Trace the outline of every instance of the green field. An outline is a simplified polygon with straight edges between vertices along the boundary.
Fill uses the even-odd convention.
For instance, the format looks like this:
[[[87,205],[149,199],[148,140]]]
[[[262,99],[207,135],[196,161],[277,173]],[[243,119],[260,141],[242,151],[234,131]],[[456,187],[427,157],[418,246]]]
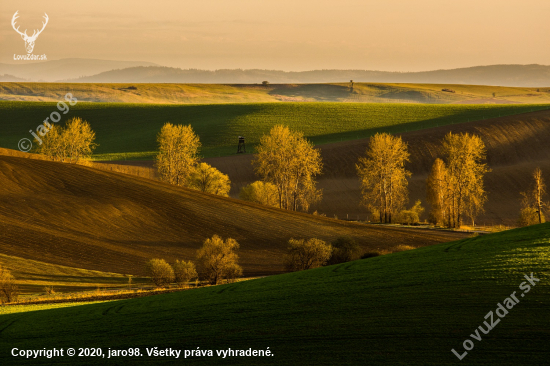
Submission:
[[[395,133],[522,113],[550,108],[545,104],[535,105],[520,104],[512,105],[451,105],[395,104],[331,103],[280,103],[183,105],[97,103],[86,103],[80,102],[58,123],[63,124],[69,118],[77,116],[89,121],[96,134],[98,146],[94,160],[152,159],[157,148],[156,137],[163,123],[191,124],[199,136],[203,145],[202,156],[209,157],[231,155],[236,152],[237,137],[242,134],[247,140],[247,151],[252,151],[255,143],[275,124],[283,124],[302,132],[316,144],[328,143],[367,137],[377,132],[384,131]],[[28,131],[35,128],[56,109],[56,103],[32,102],[0,102],[0,147],[16,149],[19,139],[32,137]]]
[[[275,356],[258,358],[231,357],[222,361],[217,357],[195,357],[177,360],[166,357],[151,358],[146,356],[105,360],[89,357],[55,359],[55,364],[132,364],[151,363],[212,365],[216,364],[329,365],[543,365],[550,359],[550,317],[548,313],[550,302],[550,223],[488,235],[317,269],[231,284],[144,298],[5,315],[0,315],[0,363],[5,364],[26,364],[30,361],[10,356],[12,348],[25,349],[97,347],[116,349],[140,348],[145,355],[146,347],[170,348],[181,350],[269,349]],[[480,332],[481,342],[469,337],[486,320],[485,316],[514,292],[520,300],[486,336]],[[523,298],[518,287],[525,281],[524,275],[531,273],[540,280]],[[474,347],[461,362],[451,351],[465,352],[462,345],[465,339],[472,340]],[[53,361],[44,358],[32,360],[32,364],[49,364]]]

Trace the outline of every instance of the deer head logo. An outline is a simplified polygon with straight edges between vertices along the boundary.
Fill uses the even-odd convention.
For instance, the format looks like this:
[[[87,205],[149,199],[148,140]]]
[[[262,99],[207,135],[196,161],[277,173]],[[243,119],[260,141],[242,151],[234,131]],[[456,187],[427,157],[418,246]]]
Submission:
[[[27,51],[29,54],[33,52],[34,47],[36,38],[39,36],[46,26],[48,22],[49,19],[46,13],[44,17],[46,21],[42,23],[43,25],[42,29],[38,31],[39,30],[34,30],[33,35],[29,37],[26,33],[27,29],[23,32],[19,32],[19,27],[16,28],[16,19],[19,18],[17,10],[12,19],[12,26],[15,31],[19,34],[20,34],[22,38],[25,42],[25,46]]]

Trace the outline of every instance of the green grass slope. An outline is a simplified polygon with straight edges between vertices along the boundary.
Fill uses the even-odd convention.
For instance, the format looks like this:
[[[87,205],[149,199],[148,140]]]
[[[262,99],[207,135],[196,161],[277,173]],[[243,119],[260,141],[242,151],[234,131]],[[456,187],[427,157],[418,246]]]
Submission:
[[[181,350],[251,349],[271,350],[275,356],[260,358],[231,357],[222,361],[216,357],[194,357],[181,360],[143,356],[131,358],[100,359],[79,357],[55,359],[56,364],[150,364],[311,365],[544,365],[550,358],[550,317],[548,310],[550,303],[550,223],[428,247],[415,250],[302,272],[275,276],[239,283],[138,299],[0,316],[0,360],[2,364],[27,364],[27,360],[11,357],[11,348],[26,349],[96,347],[118,349],[139,348],[144,355],[147,347],[171,348]],[[514,292],[520,300],[492,330],[478,342],[469,336],[485,321],[485,315]],[[523,298],[518,288],[531,271],[540,281]],[[462,346],[465,339],[473,340],[474,347],[461,362],[451,351],[465,352]],[[35,359],[32,364],[49,364],[51,360]]]
[[[277,124],[283,124],[300,131],[316,144],[328,143],[367,137],[377,132],[384,131],[395,133],[527,112],[535,110],[548,109],[548,105],[433,105],[411,104],[311,103],[274,103],[206,105],[173,105],[94,103],[78,103],[58,124],[63,125],[69,117],[79,116],[88,121],[96,133],[97,148],[95,158],[99,160],[152,159],[157,149],[156,137],[164,123],[191,124],[199,136],[203,145],[202,156],[207,157],[231,155],[236,152],[237,137],[242,134],[246,137],[248,151],[252,151],[259,138]],[[54,103],[12,102],[0,102],[0,147],[16,149],[20,138],[33,138],[28,131],[34,129],[57,108]]]

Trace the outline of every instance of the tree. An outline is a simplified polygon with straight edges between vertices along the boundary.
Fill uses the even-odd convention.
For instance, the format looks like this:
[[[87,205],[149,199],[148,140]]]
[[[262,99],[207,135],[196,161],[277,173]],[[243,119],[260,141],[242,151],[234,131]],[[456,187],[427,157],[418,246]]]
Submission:
[[[544,201],[544,197],[546,194],[546,185],[543,178],[541,169],[537,167],[533,173],[533,180],[531,189],[526,192],[522,192],[523,199],[522,203],[523,207],[521,215],[524,217],[523,222],[531,222],[532,220],[525,218],[533,214],[537,216],[538,223],[542,223],[545,222],[544,213],[544,209],[549,205]]]
[[[329,265],[337,264],[356,260],[360,259],[361,255],[361,250],[359,246],[354,239],[347,237],[339,237],[331,243],[332,248],[332,252],[330,258],[327,263]]]
[[[271,129],[270,133],[262,137],[253,161],[256,173],[262,178],[264,182],[273,184],[277,189],[279,207],[295,211],[300,210],[307,211],[311,204],[320,201],[322,194],[316,187],[315,176],[321,173],[322,163],[319,150],[314,148],[313,144],[304,138],[302,133],[291,130],[287,127],[278,125]]]
[[[399,211],[408,198],[408,183],[407,178],[412,174],[405,167],[405,162],[409,161],[409,154],[407,150],[407,146],[400,137],[395,137],[386,133],[378,134],[370,138],[370,143],[365,157],[361,157],[356,165],[357,172],[361,180],[363,204],[379,215],[380,222],[385,223],[391,223],[393,215]]]
[[[311,238],[307,240],[303,239],[298,240],[294,239],[290,239],[288,243],[288,251],[285,260],[286,268],[291,271],[298,271],[305,270],[322,266],[330,259],[332,252],[332,246],[322,240],[315,238]]]
[[[175,281],[180,287],[184,287],[186,285],[192,280],[198,278],[198,275],[194,264],[190,261],[187,262],[183,260],[182,261],[176,260],[176,261],[173,267],[175,277]]]
[[[486,153],[485,146],[481,138],[475,135],[463,134],[455,134],[449,133],[445,138],[443,142],[443,151],[446,159],[447,173],[447,183],[449,194],[448,204],[449,218],[448,226],[458,228],[462,226],[462,216],[465,212],[472,218],[472,222],[476,215],[483,210],[483,206],[487,199],[483,181],[484,176],[489,170],[484,162]]]
[[[189,177],[197,163],[198,159],[198,152],[201,145],[198,137],[194,132],[190,125],[173,125],[167,122],[162,128],[157,138],[159,145],[159,152],[156,158],[156,164],[162,180],[174,185],[185,186],[188,182]]]
[[[447,208],[448,210],[449,188],[447,182],[447,170],[445,164],[441,159],[437,158],[432,167],[431,172],[427,180],[427,199],[431,206],[430,216],[429,221],[435,225],[445,225],[447,220],[448,215]]]
[[[188,187],[199,191],[228,197],[231,185],[228,175],[222,173],[217,169],[206,163],[200,163],[197,167],[193,169],[189,178]]]
[[[88,122],[82,120],[81,118],[75,117],[68,122],[65,128],[54,126],[42,137],[43,143],[37,147],[37,152],[53,159],[63,161],[67,159],[71,162],[76,162],[82,159],[89,159],[98,144],[94,143],[95,135]]]
[[[174,271],[170,265],[163,259],[151,259],[146,265],[147,271],[153,282],[157,287],[164,287],[168,285],[174,281],[175,277]]]
[[[19,292],[15,279],[7,268],[5,268],[0,265],[0,303],[4,304],[5,303],[9,303],[16,302],[18,298]]]
[[[543,214],[541,218],[539,218],[539,214],[535,208],[533,207],[525,207],[521,209],[520,214],[518,220],[518,226],[522,227],[527,226],[535,225],[540,223],[540,221],[545,222],[545,218]]]
[[[269,81],[262,81],[262,85],[267,86],[270,84]]]
[[[273,207],[279,207],[278,192],[277,188],[274,184],[267,182],[260,181],[256,181],[242,188],[239,197],[243,200],[249,201]]]
[[[238,277],[242,276],[242,269],[238,264],[238,255],[234,252],[240,247],[236,240],[229,238],[224,241],[221,237],[215,234],[212,238],[206,239],[202,247],[197,252],[197,257],[206,273],[205,274],[211,284],[217,284],[222,282],[222,280],[227,278],[232,280]]]

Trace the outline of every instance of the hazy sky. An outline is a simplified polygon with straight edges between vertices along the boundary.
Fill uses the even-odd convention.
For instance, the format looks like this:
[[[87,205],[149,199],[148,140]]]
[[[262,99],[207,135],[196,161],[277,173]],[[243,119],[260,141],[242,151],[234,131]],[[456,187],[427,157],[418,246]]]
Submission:
[[[416,71],[493,64],[550,64],[550,0],[544,0],[326,0],[133,0],[42,1],[0,0],[0,62],[14,63],[13,54],[26,54],[23,40],[11,27],[12,15],[19,9],[18,25],[30,35],[33,28],[40,28],[43,14],[47,13],[51,20],[37,40],[33,54],[46,54],[48,59],[85,58],[154,62],[165,66],[206,69],[233,68],[256,68],[295,71],[317,69],[361,69],[399,71]]]

